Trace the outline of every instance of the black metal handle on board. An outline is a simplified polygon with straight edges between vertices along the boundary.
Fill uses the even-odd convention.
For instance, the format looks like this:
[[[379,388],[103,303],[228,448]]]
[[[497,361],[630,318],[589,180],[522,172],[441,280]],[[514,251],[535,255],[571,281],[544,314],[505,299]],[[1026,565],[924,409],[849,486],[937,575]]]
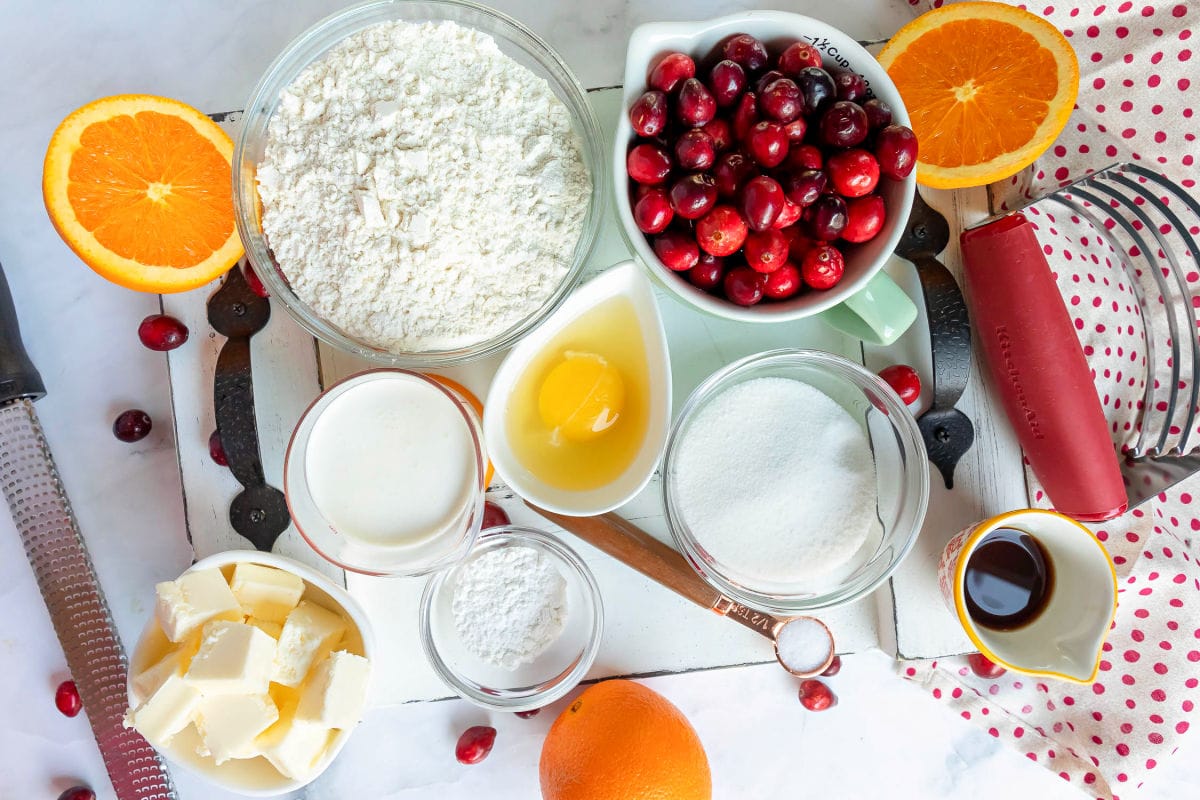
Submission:
[[[28,355],[21,336],[18,317],[2,266],[0,264],[0,404],[24,398],[37,400],[46,394],[45,386],[37,369]]]

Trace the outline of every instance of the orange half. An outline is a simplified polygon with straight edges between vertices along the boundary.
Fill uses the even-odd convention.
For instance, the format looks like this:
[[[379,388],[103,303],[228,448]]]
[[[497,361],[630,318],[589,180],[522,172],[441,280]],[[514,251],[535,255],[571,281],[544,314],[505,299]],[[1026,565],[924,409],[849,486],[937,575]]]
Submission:
[[[1023,9],[994,2],[962,2],[925,13],[898,31],[879,55],[879,61],[892,78],[908,110],[919,145],[917,182],[935,188],[957,188],[984,185],[1009,177],[1035,161],[1058,137],[1073,110],[1079,83],[1078,61],[1067,39],[1049,22]]]
[[[43,198],[52,224],[71,249],[93,270],[112,282],[135,290],[165,293],[183,291],[206,284],[228,271],[244,252],[236,230],[231,187],[232,141],[211,119],[195,109],[175,100],[147,95],[121,95],[99,99],[75,111],[60,124],[50,140],[43,169]]]

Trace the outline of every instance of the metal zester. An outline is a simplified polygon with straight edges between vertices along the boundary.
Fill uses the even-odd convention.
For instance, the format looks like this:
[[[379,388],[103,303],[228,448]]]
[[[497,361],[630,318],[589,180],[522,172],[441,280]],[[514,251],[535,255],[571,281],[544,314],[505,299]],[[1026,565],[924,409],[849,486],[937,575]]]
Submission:
[[[159,755],[137,732],[122,725],[126,704],[127,661],[86,547],[32,403],[46,393],[40,375],[24,349],[10,291],[0,265],[0,482],[73,678],[76,683],[118,800],[166,800],[178,797]]]

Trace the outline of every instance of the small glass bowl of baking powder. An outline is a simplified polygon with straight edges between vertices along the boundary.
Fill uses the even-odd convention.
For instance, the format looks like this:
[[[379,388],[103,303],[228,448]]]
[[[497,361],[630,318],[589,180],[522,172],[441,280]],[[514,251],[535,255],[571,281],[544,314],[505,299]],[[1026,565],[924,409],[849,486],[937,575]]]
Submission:
[[[586,676],[598,651],[603,631],[603,609],[599,588],[589,568],[572,549],[546,533],[518,526],[489,528],[478,540],[470,555],[453,567],[431,576],[421,598],[420,637],[428,661],[443,681],[462,697],[485,708],[514,712],[539,709],[566,695]],[[470,601],[468,591],[489,591],[489,581],[510,586],[499,594],[492,592],[494,611]],[[545,582],[529,581],[529,573],[548,573],[551,588],[544,592]],[[529,658],[513,658],[504,667],[497,663],[516,653]],[[479,655],[481,646],[488,648],[490,659]],[[505,564],[521,570],[505,574]]]

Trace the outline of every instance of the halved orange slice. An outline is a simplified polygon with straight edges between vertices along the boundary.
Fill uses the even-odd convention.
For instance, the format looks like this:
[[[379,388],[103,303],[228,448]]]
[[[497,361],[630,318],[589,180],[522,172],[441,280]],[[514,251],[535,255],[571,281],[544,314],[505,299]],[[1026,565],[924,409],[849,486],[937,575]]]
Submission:
[[[43,173],[43,198],[52,223],[69,247],[91,268],[112,282],[135,290],[164,293],[184,291],[206,284],[229,270],[244,252],[235,227],[231,185],[232,141],[211,119],[195,109],[175,100],[147,95],[122,95],[99,99],[76,110],[59,125],[48,146]]]
[[[1072,112],[1078,88],[1079,70],[1076,55],[1065,37],[1049,21],[1016,7],[993,2],[961,2],[930,11],[900,29],[880,53],[879,60],[897,86],[911,117],[911,124],[919,143],[917,181],[933,188],[955,188],[983,185],[1011,176],[1034,161],[1059,135]]]

